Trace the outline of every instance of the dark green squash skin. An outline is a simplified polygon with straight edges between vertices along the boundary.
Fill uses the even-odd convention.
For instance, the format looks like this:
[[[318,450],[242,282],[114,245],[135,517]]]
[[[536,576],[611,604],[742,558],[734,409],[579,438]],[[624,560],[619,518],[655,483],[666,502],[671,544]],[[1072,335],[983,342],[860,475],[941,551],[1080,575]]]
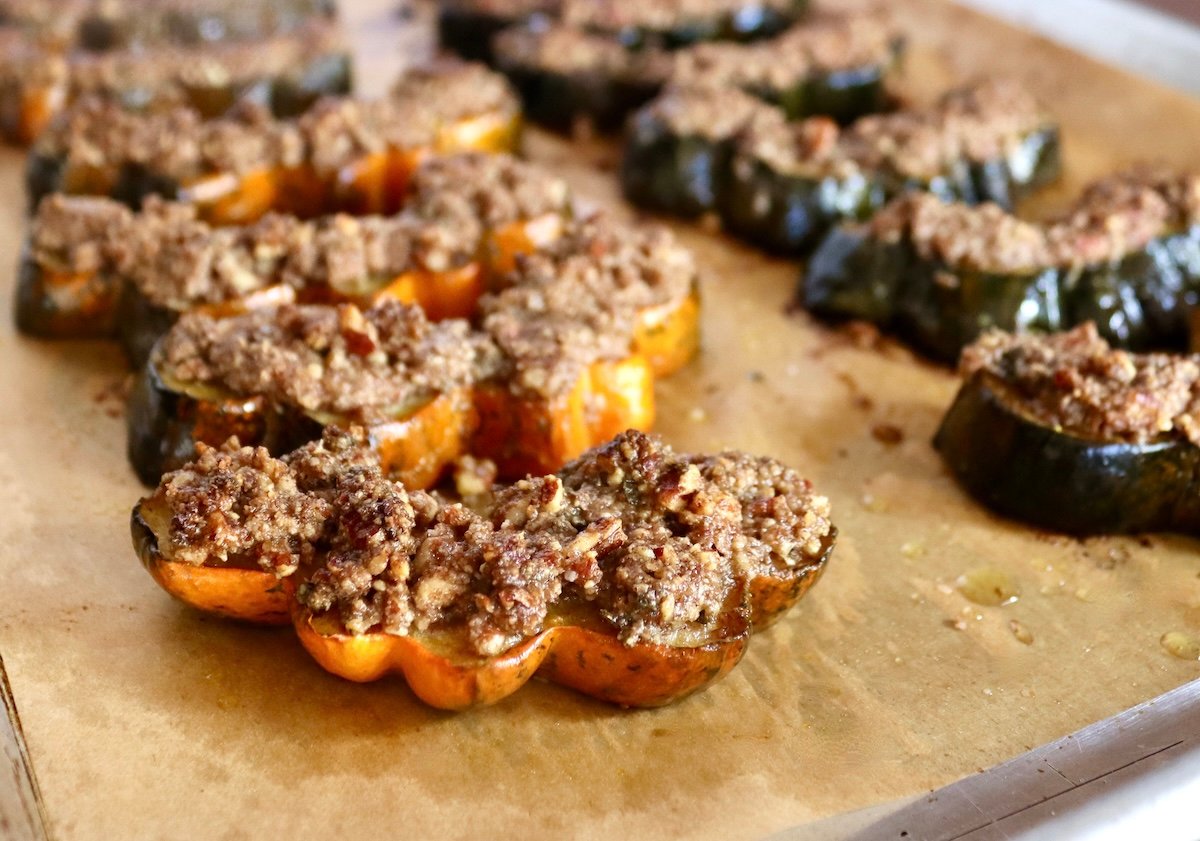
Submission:
[[[59,157],[42,154],[33,149],[27,156],[25,172],[26,193],[28,197],[27,212],[32,215],[43,198],[50,193],[61,192],[65,160]]]
[[[745,88],[746,92],[779,107],[791,121],[817,115],[826,116],[844,125],[864,116],[890,110],[894,105],[894,99],[887,89],[886,80],[889,74],[901,64],[907,43],[901,38],[891,44],[891,58],[885,63],[869,64],[855,68],[830,71],[806,77],[783,89],[752,86]]]
[[[179,468],[195,458],[197,400],[166,386],[153,364],[148,361],[139,371],[129,397],[127,409],[127,455],[139,479],[148,486],[157,485],[163,474]],[[238,437],[243,446],[265,446],[272,452],[285,452],[320,435],[320,426],[310,421],[306,425],[272,407],[249,412],[253,424],[239,426]],[[207,441],[210,445],[218,446],[224,441]]]
[[[728,181],[733,142],[730,138],[708,138],[696,135],[680,137],[669,131],[649,113],[643,112],[633,116],[621,164],[620,179],[624,195],[634,204],[644,208],[687,218],[693,218],[716,210],[723,203]]]
[[[793,0],[784,8],[767,8],[749,0],[744,7],[736,12],[702,20],[682,21],[664,30],[635,26],[626,27],[615,32],[597,31],[612,36],[629,49],[645,49],[649,48],[676,49],[704,41],[729,40],[745,42],[763,39],[780,33],[805,15],[809,6],[808,0]]]
[[[526,114],[531,121],[556,131],[568,132],[579,118],[587,118],[598,132],[611,133],[623,128],[630,114],[661,92],[667,80],[650,76],[636,77],[632,75],[610,76],[597,72],[565,73],[514,61],[493,48],[489,48],[489,62],[508,77],[520,93]],[[780,106],[792,117],[827,114],[842,122],[883,110],[891,103],[883,81],[892,65],[871,66],[806,78],[787,90],[749,89],[749,93]],[[733,24],[726,22],[701,32],[701,27],[692,32],[691,40],[669,37],[634,35],[625,42],[630,50],[670,49],[713,38],[750,40],[737,35]],[[796,18],[783,16],[783,27],[768,26],[765,34],[775,34]]]
[[[482,62],[491,65],[495,61],[492,46],[493,36],[505,28],[523,22],[524,16],[497,15],[452,8],[439,4],[437,19],[437,39],[443,49],[447,49],[469,60]]]
[[[117,303],[116,336],[133,370],[141,370],[147,365],[154,347],[162,336],[166,334],[178,319],[180,312],[151,303],[133,284],[126,284],[122,290]]]
[[[727,230],[776,254],[797,255],[809,252],[834,225],[842,221],[866,219],[897,195],[914,189],[925,190],[947,200],[959,200],[974,204],[991,201],[1011,209],[1012,202],[1025,192],[1057,178],[1061,167],[1058,129],[1050,127],[1031,133],[1009,157],[983,163],[962,162],[954,169],[929,182],[899,180],[882,172],[842,178],[831,176],[818,177],[778,172],[759,159],[734,154],[720,213]]]
[[[962,486],[984,505],[1002,515],[1046,529],[1080,536],[1155,531],[1200,532],[1200,448],[1184,440],[1171,439],[1142,444],[1087,439],[1040,424],[1016,411],[991,377],[977,373],[963,385],[934,438],[934,445]]]
[[[195,456],[195,444],[191,424],[182,419],[179,404],[184,397],[165,388],[152,365],[145,365],[136,378],[128,399],[127,412],[127,456],[139,480],[147,486],[157,485],[164,473],[182,466]]]
[[[139,165],[124,165],[118,174],[113,187],[107,196],[139,211],[146,196],[155,195],[170,200],[178,200],[179,184],[173,179],[156,174]],[[65,161],[33,151],[28,155],[26,170],[26,183],[29,200],[29,212],[33,213],[43,198],[52,193],[65,192],[63,188]]]
[[[787,9],[779,10],[762,8],[748,2],[744,11],[707,20],[687,21],[663,31],[642,27],[629,27],[613,32],[592,30],[614,38],[627,48],[635,50],[654,48],[674,49],[709,40],[751,41],[778,34],[801,18],[807,12],[808,0],[794,0]],[[536,15],[501,15],[442,6],[438,9],[437,30],[440,46],[468,59],[494,64],[493,37],[507,27],[519,24]]]
[[[262,83],[269,91],[269,106],[274,116],[281,118],[297,117],[309,109],[320,98],[327,95],[349,95],[353,89],[352,56],[346,52],[319,56],[299,71],[269,80]]]
[[[510,80],[521,96],[526,117],[533,122],[558,132],[569,132],[580,118],[586,118],[596,130],[606,133],[617,131],[623,126],[629,114],[654,97],[662,87],[658,79],[615,78],[593,73],[565,74],[527,65],[506,62],[503,57],[496,57],[496,67]]]
[[[838,184],[831,178],[814,185],[811,180],[754,178],[755,173],[746,173],[740,184],[734,169],[735,138],[710,138],[697,135],[679,136],[649,112],[636,112],[628,122],[620,175],[623,192],[632,203],[646,209],[691,219],[709,212],[721,212],[728,227],[762,243],[811,239],[816,226],[806,221],[796,222],[792,219],[854,218],[881,205],[886,199],[871,184]],[[882,81],[887,69],[881,67],[854,71],[848,78],[831,76],[801,84],[804,93],[795,96],[752,90],[748,92],[766,99],[773,97],[789,101],[780,105],[808,116],[818,113],[832,113],[850,120],[887,107]],[[769,196],[767,207],[761,211],[757,192],[765,190]]]
[[[251,103],[267,108],[276,118],[288,118],[300,115],[314,104],[321,96],[349,94],[352,86],[350,55],[344,53],[327,53],[315,57],[304,66],[278,76],[237,79],[214,87],[185,87],[186,103],[206,119],[217,118],[229,112],[240,103]],[[129,110],[144,110],[156,101],[156,92],[153,87],[133,87],[111,93]]]
[[[830,318],[866,320],[887,329],[936,359],[953,362],[963,347],[991,326],[1011,332],[1030,330],[1052,332],[1094,320],[1101,335],[1113,345],[1133,350],[1186,348],[1189,330],[1189,312],[1200,294],[1200,262],[1193,259],[1200,246],[1200,227],[1164,237],[1114,264],[1070,269],[1051,267],[1023,274],[1000,274],[951,267],[919,256],[908,242],[882,242],[867,235],[860,226],[841,226],[828,235],[812,257],[797,290],[798,303],[817,314]]]

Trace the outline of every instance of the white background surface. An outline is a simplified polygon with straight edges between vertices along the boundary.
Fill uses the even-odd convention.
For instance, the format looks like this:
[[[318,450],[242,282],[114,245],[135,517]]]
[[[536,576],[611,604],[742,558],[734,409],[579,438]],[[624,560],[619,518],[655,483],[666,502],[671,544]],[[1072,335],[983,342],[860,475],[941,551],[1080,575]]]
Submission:
[[[1200,95],[1200,30],[1177,18],[1122,0],[956,0],[963,5],[967,5],[1046,35],[1092,57],[1154,79],[1192,94]]]

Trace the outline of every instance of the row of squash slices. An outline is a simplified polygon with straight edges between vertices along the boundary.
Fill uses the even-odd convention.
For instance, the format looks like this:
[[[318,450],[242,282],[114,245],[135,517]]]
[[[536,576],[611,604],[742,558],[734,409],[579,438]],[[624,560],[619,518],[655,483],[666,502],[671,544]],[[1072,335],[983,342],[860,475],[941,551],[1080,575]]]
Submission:
[[[1041,222],[1024,220],[1014,211],[1024,196],[1057,179],[1061,169],[1059,126],[1029,92],[1010,80],[983,80],[948,93],[933,105],[915,106],[892,95],[889,81],[902,64],[905,40],[881,10],[836,14],[792,7],[793,18],[746,42],[694,44],[670,32],[648,32],[635,15],[611,31],[552,2],[498,15],[492,3],[447,0],[441,30],[453,45],[489,60],[521,88],[528,112],[556,129],[587,121],[600,128],[624,125],[622,187],[633,205],[681,218],[716,217],[727,233],[803,262],[795,302],[821,318],[873,322],[937,361],[960,362],[964,383],[933,442],[965,489],[994,511],[1039,527],[1080,535],[1198,529],[1193,500],[1200,466],[1198,359],[1181,354],[1194,342],[1193,312],[1200,297],[1200,177],[1141,165],[1093,183],[1062,215]],[[478,52],[480,32],[491,33],[490,51]]]
[[[138,371],[129,412],[129,454],[140,477],[158,488],[136,506],[131,525],[138,555],[159,585],[194,608],[248,622],[289,623],[322,667],[354,681],[398,673],[424,702],[451,710],[501,700],[536,674],[625,707],[668,704],[711,684],[737,665],[752,633],[767,627],[803,595],[824,570],[836,537],[825,500],[792,470],[766,457],[682,455],[638,431],[653,423],[653,379],[681,368],[697,350],[699,305],[692,258],[663,232],[625,228],[602,218],[582,218],[555,178],[509,156],[519,142],[520,105],[500,78],[476,65],[440,62],[408,72],[382,101],[347,98],[348,74],[306,71],[296,51],[251,78],[227,77],[220,91],[200,90],[169,60],[128,89],[141,57],[170,57],[185,45],[194,60],[222,53],[221,33],[248,50],[331,16],[324,6],[275,19],[254,4],[214,5],[195,44],[167,19],[93,38],[95,16],[85,1],[76,32],[31,15],[16,26],[24,60],[54,61],[53,88],[25,87],[3,108],[9,140],[32,141],[27,174],[33,221],[19,271],[16,316],[24,333],[44,338],[119,337]],[[427,362],[481,346],[504,359],[479,379],[451,372],[452,393],[413,392],[399,407],[311,404],[287,381],[256,389],[246,361],[271,359],[271,342],[324,360],[358,354],[381,378],[407,373],[440,383]],[[802,12],[795,2],[741,5],[715,0],[716,16],[672,31],[673,46],[708,37],[752,38],[776,32]],[[596,342],[563,382],[523,363],[553,342]],[[439,185],[485,182],[502,173],[507,201],[447,209]],[[421,252],[469,220],[476,235],[465,263],[422,265]],[[369,278],[330,280],[333,255],[354,242]],[[617,2],[610,11],[633,50],[662,31],[619,23],[642,4]],[[218,350],[256,345],[262,346],[216,374]],[[587,320],[588,300],[611,316],[609,334]],[[454,467],[456,486],[428,493]]]

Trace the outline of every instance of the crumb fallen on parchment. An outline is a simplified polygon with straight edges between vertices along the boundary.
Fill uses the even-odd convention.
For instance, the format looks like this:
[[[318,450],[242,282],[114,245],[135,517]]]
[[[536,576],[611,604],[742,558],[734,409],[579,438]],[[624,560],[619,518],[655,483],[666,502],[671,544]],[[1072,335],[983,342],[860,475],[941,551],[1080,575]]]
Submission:
[[[873,438],[886,446],[894,446],[900,444],[904,439],[904,433],[902,429],[894,424],[886,423],[877,423],[871,429],[871,434]]]
[[[92,394],[93,401],[108,417],[118,419],[124,416],[127,400],[132,384],[132,377],[128,375],[122,375],[109,379]]]

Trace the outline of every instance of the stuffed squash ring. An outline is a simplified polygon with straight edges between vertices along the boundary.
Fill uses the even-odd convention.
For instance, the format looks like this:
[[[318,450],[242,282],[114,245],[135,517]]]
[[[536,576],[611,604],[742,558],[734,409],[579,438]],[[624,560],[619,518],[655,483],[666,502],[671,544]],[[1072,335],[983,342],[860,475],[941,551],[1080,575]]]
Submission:
[[[688,217],[716,211],[727,229],[775,252],[800,253],[812,248],[829,228],[840,221],[868,218],[890,198],[910,190],[923,190],[973,203],[991,200],[1009,206],[1021,192],[1058,176],[1058,130],[1032,96],[1015,83],[995,79],[948,93],[934,108],[865,117],[842,129],[824,117],[790,123],[783,112],[732,88],[671,90],[639,112],[632,122],[622,169],[622,182],[627,198],[639,205]]]
[[[1056,331],[1093,321],[1101,335],[1116,346],[1134,349],[1183,349],[1188,345],[1189,311],[1200,292],[1200,177],[1140,168],[1101,180],[1088,188],[1070,211],[1043,224],[1025,222],[993,205],[970,207],[926,194],[899,199],[865,225],[849,225],[832,232],[813,256],[797,293],[800,303],[821,315],[868,320],[893,331],[935,357],[949,361],[986,329]]]
[[[952,473],[972,495],[997,512],[1051,530],[1083,535],[1167,530],[1195,534],[1200,527],[1200,358],[1193,356],[1131,353],[1110,347],[1091,323],[1051,336],[988,333],[964,351],[960,367],[965,380],[933,441]]]
[[[520,90],[529,119],[559,130],[569,129],[582,117],[604,132],[622,127],[628,114],[661,91],[664,85],[741,89],[779,106],[792,118],[822,113],[844,122],[885,108],[889,101],[883,83],[899,55],[902,42],[894,28],[878,13],[821,16],[796,25],[774,38],[749,44],[726,42],[703,43],[672,52],[660,49],[630,49],[613,38],[560,23],[534,22],[505,30],[494,41],[495,64]]]
[[[420,309],[386,295],[369,309],[315,305],[255,309],[224,317],[199,310],[183,314],[159,342],[141,376],[129,407],[129,454],[138,473],[148,484],[188,459],[196,442],[218,445],[231,435],[282,452],[318,435],[325,425],[364,424],[387,470],[413,487],[429,486],[452,460],[466,454],[492,459],[505,477],[547,472],[626,428],[648,429],[654,420],[654,377],[669,373],[688,361],[698,348],[697,272],[690,254],[661,229],[632,230],[599,218],[569,224],[555,242],[518,260],[514,271],[497,276],[490,291],[479,299],[470,321],[454,318],[432,324]]]
[[[83,95],[98,94],[113,98],[133,109],[188,103],[209,117],[224,112],[236,101],[249,99],[270,107],[279,117],[299,113],[320,95],[348,93],[350,82],[350,58],[329,4],[307,0],[189,3],[172,0],[150,3],[70,3],[9,0],[0,11],[0,138],[25,145],[33,141],[55,114]]]
[[[450,710],[497,702],[536,674],[601,699],[627,706],[658,706],[703,689],[737,665],[752,631],[761,630],[793,605],[822,573],[836,541],[827,501],[793,471],[769,459],[731,452],[709,457],[680,455],[648,436],[630,431],[551,474],[497,489],[478,512],[387,482],[355,436],[330,429],[321,440],[276,460],[259,448],[202,449],[198,459],[164,478],[157,491],[134,508],[132,527],[137,553],[158,582],[178,599],[207,612],[256,622],[292,622],[304,646],[323,668],[353,681],[371,681],[392,673],[401,675],[421,701]]]
[[[183,312],[201,308],[213,314],[233,314],[253,307],[291,302],[318,303],[353,302],[364,308],[385,296],[420,305],[431,320],[469,316],[493,277],[514,268],[516,256],[550,244],[573,215],[569,193],[564,181],[508,155],[469,154],[433,157],[416,168],[404,198],[405,209],[395,216],[328,216],[309,221],[274,213],[250,225],[214,227],[199,219],[195,206],[149,199],[138,214],[111,199],[55,195],[44,200],[35,215],[20,272],[17,315],[20,328],[34,335],[65,338],[119,336],[135,368],[144,363],[153,344]]]
[[[271,210],[306,217],[342,211],[359,214],[397,211],[415,167],[429,154],[462,151],[511,151],[516,143],[520,124],[519,104],[504,79],[479,66],[442,63],[407,71],[387,98],[375,100],[330,97],[320,100],[295,120],[273,120],[256,108],[206,122],[194,108],[182,107],[154,113],[132,113],[111,102],[85,97],[57,117],[31,150],[26,182],[33,208],[47,193],[105,195],[137,208],[149,194],[196,205],[201,218],[213,224],[246,224]]]
[[[133,52],[82,53],[63,55],[54,50],[30,43],[25,32],[0,28],[0,138],[20,144],[32,143],[58,113],[79,99],[94,96],[112,100],[128,110],[160,109],[182,105],[194,109],[204,118],[217,117],[231,110],[238,102],[252,102],[269,108],[275,116],[288,117],[301,113],[323,95],[347,94],[351,87],[349,51],[335,25],[317,21],[296,31],[250,42],[217,43],[194,47],[161,45]]]

